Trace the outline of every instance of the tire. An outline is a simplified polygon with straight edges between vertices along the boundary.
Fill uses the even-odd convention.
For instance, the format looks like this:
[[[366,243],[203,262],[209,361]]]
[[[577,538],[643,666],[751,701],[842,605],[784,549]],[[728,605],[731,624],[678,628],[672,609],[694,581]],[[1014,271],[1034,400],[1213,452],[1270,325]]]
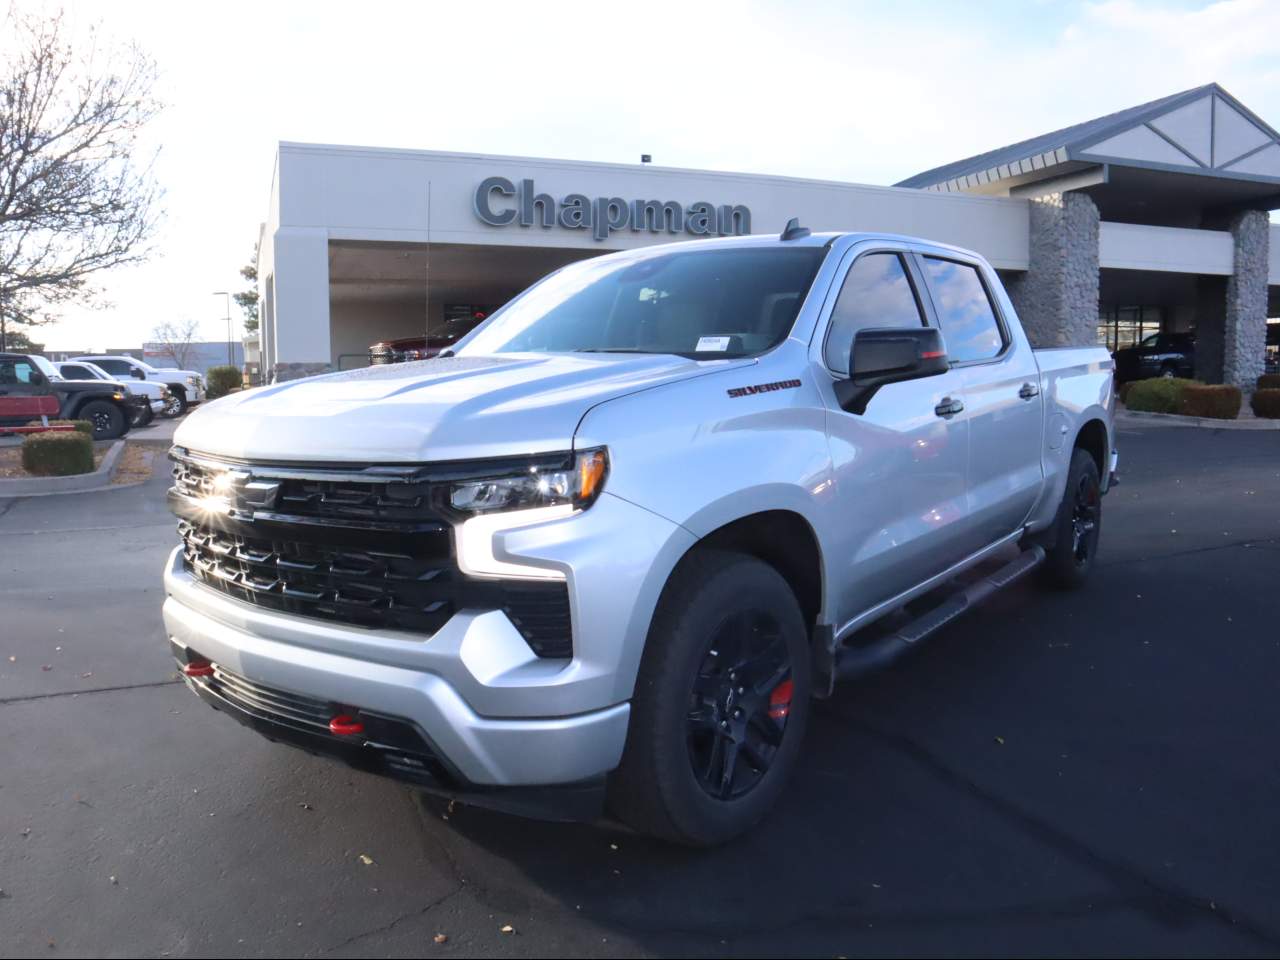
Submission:
[[[610,810],[636,831],[689,846],[712,846],[742,834],[764,817],[780,795],[800,753],[810,707],[810,651],[804,618],[792,589],[773,567],[751,556],[706,549],[694,552],[678,565],[660,601],[649,632],[635,688],[624,756],[607,784]]]
[[[125,414],[118,406],[103,400],[91,400],[83,406],[76,418],[89,421],[93,426],[93,440],[115,439],[124,435],[128,428],[128,419]]]
[[[1043,579],[1052,586],[1063,589],[1077,588],[1084,583],[1094,564],[1102,527],[1102,499],[1098,467],[1092,456],[1085,450],[1076,447],[1072,455],[1066,488],[1054,522],[1052,546],[1047,549],[1045,562],[1042,566]]]
[[[130,419],[130,425],[131,429],[136,429],[147,426],[154,420],[154,414],[149,404],[145,405],[139,405],[135,406],[134,411]]]
[[[169,413],[169,407],[166,407],[166,417],[171,417],[182,416],[188,411],[189,405],[186,392],[182,387],[171,387],[172,398],[176,398],[176,412]]]

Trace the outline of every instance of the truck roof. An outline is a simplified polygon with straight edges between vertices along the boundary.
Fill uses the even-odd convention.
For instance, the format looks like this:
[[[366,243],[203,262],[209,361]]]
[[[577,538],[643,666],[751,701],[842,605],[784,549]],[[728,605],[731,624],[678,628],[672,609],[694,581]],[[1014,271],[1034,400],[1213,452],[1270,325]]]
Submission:
[[[705,249],[709,247],[774,247],[783,248],[828,246],[839,240],[847,239],[851,241],[873,240],[931,247],[948,250],[970,257],[981,257],[976,251],[927,238],[876,231],[825,231],[812,233],[794,239],[784,240],[777,234],[757,234],[738,236],[692,239],[616,252],[616,254],[644,255],[677,247]]]

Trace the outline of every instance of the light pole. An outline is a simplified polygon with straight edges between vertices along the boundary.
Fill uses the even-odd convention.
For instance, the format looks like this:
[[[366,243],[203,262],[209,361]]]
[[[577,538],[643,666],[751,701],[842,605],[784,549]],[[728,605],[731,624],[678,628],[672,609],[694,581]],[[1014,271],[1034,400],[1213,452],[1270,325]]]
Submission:
[[[216,291],[211,295],[223,295],[226,299],[227,342],[228,356],[228,365],[234,366],[231,326],[230,297],[230,293],[225,291]]]

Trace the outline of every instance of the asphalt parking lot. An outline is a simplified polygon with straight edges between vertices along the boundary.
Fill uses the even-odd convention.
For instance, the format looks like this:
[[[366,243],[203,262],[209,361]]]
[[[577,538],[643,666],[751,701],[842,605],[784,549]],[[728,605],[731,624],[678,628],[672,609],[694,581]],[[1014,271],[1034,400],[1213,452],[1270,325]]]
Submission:
[[[1024,583],[953,626],[895,669],[843,688],[817,715],[800,772],[777,812],[751,836],[714,852],[691,852],[588,826],[537,824],[424,799],[407,789],[268,743],[203,706],[175,680],[160,622],[160,567],[175,537],[163,504],[164,475],[137,487],[77,497],[0,501],[0,955],[796,955],[1273,955],[1280,951],[1280,760],[1274,744],[1280,724],[1280,433],[1125,428],[1120,435],[1124,483],[1107,498],[1100,570],[1082,593],[1054,594]]]

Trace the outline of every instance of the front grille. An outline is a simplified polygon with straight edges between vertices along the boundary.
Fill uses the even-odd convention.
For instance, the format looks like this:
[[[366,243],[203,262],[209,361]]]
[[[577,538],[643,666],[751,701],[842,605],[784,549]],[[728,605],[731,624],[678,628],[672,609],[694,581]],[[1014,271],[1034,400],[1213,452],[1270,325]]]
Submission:
[[[456,563],[451,526],[434,506],[444,487],[410,475],[396,480],[380,476],[358,479],[251,464],[218,466],[176,454],[170,502],[179,519],[184,566],[199,582],[239,601],[285,613],[375,628],[433,635],[460,609],[503,610],[538,656],[563,658],[573,655],[567,584],[552,581],[484,580],[465,576]],[[219,487],[214,477],[229,472],[231,487]],[[207,509],[211,501],[231,510]]]

